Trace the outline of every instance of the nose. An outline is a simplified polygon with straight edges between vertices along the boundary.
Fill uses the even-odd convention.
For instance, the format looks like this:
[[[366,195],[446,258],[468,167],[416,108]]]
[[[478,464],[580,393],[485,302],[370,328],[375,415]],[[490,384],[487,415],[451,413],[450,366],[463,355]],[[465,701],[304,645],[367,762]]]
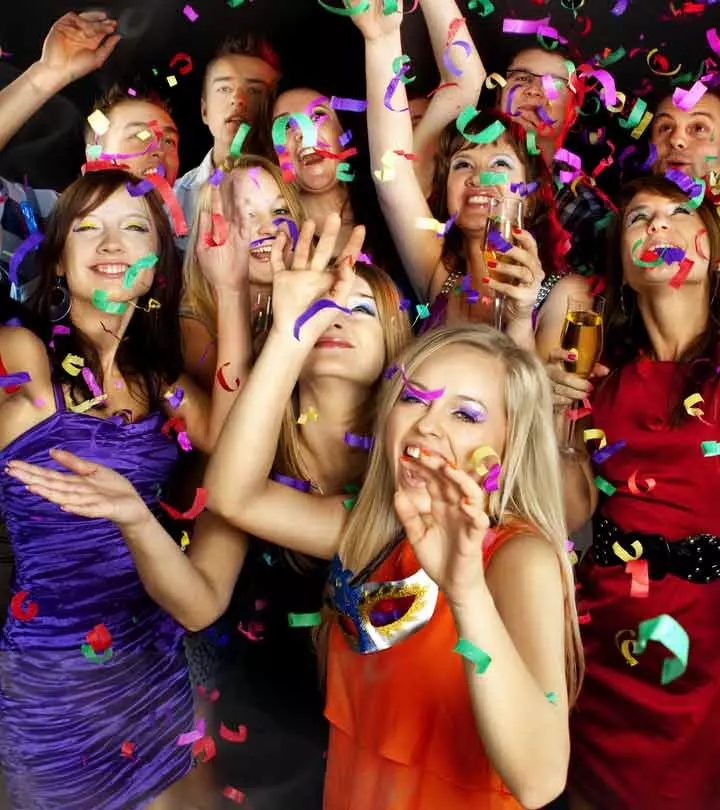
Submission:
[[[437,402],[431,402],[424,410],[422,414],[419,418],[416,424],[417,432],[422,436],[440,438],[442,434],[440,419],[440,410]]]
[[[235,94],[233,101],[234,106],[244,110],[247,104],[247,98],[246,94],[244,90],[239,88]]]
[[[273,223],[273,218],[271,214],[269,214],[263,218],[258,229],[258,233],[263,236],[275,236],[278,231],[278,226]]]
[[[670,224],[667,215],[663,212],[657,212],[652,217],[648,225],[648,233],[657,233],[668,229]]]
[[[480,183],[479,182],[479,174],[472,173],[465,181],[465,186],[470,187],[479,187]]]
[[[123,246],[117,231],[112,228],[105,228],[103,230],[101,239],[98,245],[98,253],[113,255],[123,252]]]
[[[688,139],[685,133],[678,127],[672,130],[669,141],[673,149],[680,150],[684,150],[687,146]]]

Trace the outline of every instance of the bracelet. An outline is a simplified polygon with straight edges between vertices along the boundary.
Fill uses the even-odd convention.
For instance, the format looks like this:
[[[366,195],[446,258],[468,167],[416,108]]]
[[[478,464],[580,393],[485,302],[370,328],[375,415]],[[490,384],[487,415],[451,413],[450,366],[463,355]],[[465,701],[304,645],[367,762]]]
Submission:
[[[460,638],[452,651],[457,653],[475,665],[477,674],[484,674],[490,664],[492,659],[488,654],[468,640]]]

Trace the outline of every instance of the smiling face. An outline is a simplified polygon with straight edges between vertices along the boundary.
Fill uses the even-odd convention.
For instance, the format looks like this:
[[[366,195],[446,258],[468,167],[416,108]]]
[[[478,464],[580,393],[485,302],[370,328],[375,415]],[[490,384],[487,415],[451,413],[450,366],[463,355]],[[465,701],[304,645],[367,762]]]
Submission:
[[[127,270],[140,259],[158,250],[157,231],[144,197],[133,197],[122,186],[89,213],[73,222],[56,273],[65,277],[73,305],[91,303],[95,290],[106,292],[108,300],[115,302],[129,302],[137,300],[152,287],[155,269],[141,270],[128,289],[123,284]]]
[[[132,173],[140,175],[157,172],[158,166],[163,165],[168,183],[172,186],[177,178],[179,166],[178,146],[179,142],[178,131],[170,115],[161,107],[146,101],[127,100],[114,105],[107,115],[110,127],[101,140],[104,151],[111,154],[135,154],[139,156],[127,159],[118,157],[118,162],[127,165]]]
[[[720,98],[707,92],[694,107],[686,112],[674,106],[671,96],[665,99],[659,105],[653,120],[651,140],[657,150],[657,158],[652,169],[657,173],[664,173],[670,169],[675,169],[691,176],[703,177],[711,171],[720,170]]]
[[[278,72],[262,59],[244,54],[231,54],[216,59],[209,66],[205,77],[201,109],[202,119],[211,131],[216,145],[229,148],[241,122],[252,124],[256,122],[263,98],[278,78]]]
[[[471,458],[475,450],[489,445],[501,461],[505,448],[507,427],[505,396],[505,369],[502,361],[473,346],[457,343],[441,349],[420,364],[409,380],[411,386],[422,391],[445,389],[441,397],[425,402],[405,388],[389,414],[385,433],[388,465],[393,472],[396,487],[408,493],[423,514],[429,511],[429,498],[427,490],[428,474],[411,458],[419,452],[430,451],[479,478],[472,470]]]
[[[653,192],[645,191],[637,194],[626,208],[623,221],[622,248],[622,262],[624,279],[634,291],[639,292],[667,284],[679,270],[679,263],[664,264],[651,268],[644,268],[636,264],[635,259],[642,256],[645,251],[668,247],[680,248],[694,264],[684,284],[704,284],[708,283],[709,255],[709,242],[704,224],[698,213],[691,208],[687,201],[673,200]]]
[[[274,104],[273,121],[281,116],[302,113],[310,117],[316,126],[317,148],[336,153],[343,151],[339,140],[343,130],[336,113],[329,105],[329,101],[318,92],[310,89],[297,89],[282,93]],[[314,147],[303,147],[301,131],[298,127],[287,125],[285,145],[297,176],[297,183],[300,189],[307,193],[323,193],[335,187],[339,182],[336,176],[338,161],[318,156]]]
[[[502,136],[499,140],[493,143],[484,145],[469,145],[454,154],[450,161],[447,182],[447,209],[450,214],[459,212],[455,224],[465,233],[477,233],[484,232],[491,199],[499,199],[503,197],[520,197],[519,193],[511,191],[511,183],[526,183],[526,168],[506,137]],[[507,183],[480,184],[481,172],[490,172],[507,175]]]
[[[513,60],[506,74],[507,84],[502,88],[500,106],[503,111],[515,118],[528,130],[535,131],[542,129],[543,135],[556,135],[564,129],[568,115],[569,97],[568,81],[569,77],[568,69],[562,56],[540,49],[530,49],[519,52]],[[553,121],[552,129],[543,128],[543,118],[538,112],[538,107]],[[554,88],[558,96],[554,99],[550,98],[543,82],[543,76]]]
[[[355,277],[347,306],[352,312],[352,316],[339,311],[332,325],[317,342],[303,368],[302,377],[306,379],[324,377],[334,377],[369,387],[375,383],[384,371],[386,352],[384,332],[378,313],[378,307],[369,284],[358,272]]]
[[[272,284],[272,271],[270,265],[270,255],[273,242],[280,228],[287,232],[287,225],[282,223],[275,224],[279,218],[292,219],[287,202],[274,178],[266,171],[259,167],[233,170],[230,177],[230,186],[231,202],[235,217],[239,216],[250,243],[249,278],[251,283],[267,285]]]

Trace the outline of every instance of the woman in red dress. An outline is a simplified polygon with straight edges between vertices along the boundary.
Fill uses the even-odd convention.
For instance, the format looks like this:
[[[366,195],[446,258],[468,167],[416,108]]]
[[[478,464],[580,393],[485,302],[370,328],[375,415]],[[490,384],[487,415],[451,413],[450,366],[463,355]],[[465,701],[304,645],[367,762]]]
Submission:
[[[720,806],[716,784],[718,739],[720,734],[720,631],[716,622],[720,609],[720,515],[716,500],[720,478],[717,372],[718,365],[720,224],[709,201],[699,205],[665,177],[636,181],[626,189],[618,222],[619,259],[608,277],[605,362],[611,369],[592,396],[591,427],[602,430],[608,448],[602,453],[593,439],[593,463],[565,458],[569,527],[581,525],[595,511],[593,545],[579,566],[579,611],[586,614],[583,635],[587,667],[583,690],[573,717],[571,781],[576,808],[600,810],[709,810]],[[561,405],[589,396],[593,386],[557,366],[551,370],[555,401]],[[660,617],[660,641],[679,643],[681,660],[684,632],[690,638],[686,670],[671,670],[672,651],[661,643],[638,644],[641,623]],[[566,360],[568,353],[558,350],[553,359]]]

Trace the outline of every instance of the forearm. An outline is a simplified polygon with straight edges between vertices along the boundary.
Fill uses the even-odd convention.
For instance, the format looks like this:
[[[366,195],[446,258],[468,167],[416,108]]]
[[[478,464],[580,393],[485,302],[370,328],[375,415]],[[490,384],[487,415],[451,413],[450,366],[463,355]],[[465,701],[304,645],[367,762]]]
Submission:
[[[291,336],[271,330],[262,352],[249,375],[226,420],[206,471],[205,482],[211,508],[222,515],[230,516],[256,495],[266,483],[272,469],[284,412],[309,350]]]
[[[528,317],[523,317],[510,320],[506,328],[506,333],[518,346],[534,353],[536,351],[535,334],[532,324],[532,314]]]
[[[39,63],[34,63],[20,76],[0,92],[0,151],[4,148],[13,136],[48,100],[65,87],[68,82],[63,76],[52,73]]]
[[[477,674],[475,664],[467,662],[465,667],[471,703],[478,731],[490,761],[508,787],[522,805],[531,808],[545,805],[561,792],[565,784],[569,755],[568,709],[564,683],[540,685],[528,669],[511,638],[486,587],[482,586],[472,604],[454,615],[458,635],[491,656],[491,662],[483,674]],[[557,703],[551,703],[544,690],[556,692]]]
[[[148,509],[146,521],[122,532],[131,553],[142,584],[151,598],[188,630],[196,631],[210,625],[223,611],[215,592],[205,576],[182,551]]]
[[[214,448],[224,423],[246,380],[252,367],[253,351],[250,318],[250,305],[249,286],[240,291],[233,291],[222,288],[217,289],[217,360],[216,378],[213,383],[208,435],[208,453]],[[217,374],[220,370],[231,391],[220,385]],[[234,383],[239,379],[239,387]]]

